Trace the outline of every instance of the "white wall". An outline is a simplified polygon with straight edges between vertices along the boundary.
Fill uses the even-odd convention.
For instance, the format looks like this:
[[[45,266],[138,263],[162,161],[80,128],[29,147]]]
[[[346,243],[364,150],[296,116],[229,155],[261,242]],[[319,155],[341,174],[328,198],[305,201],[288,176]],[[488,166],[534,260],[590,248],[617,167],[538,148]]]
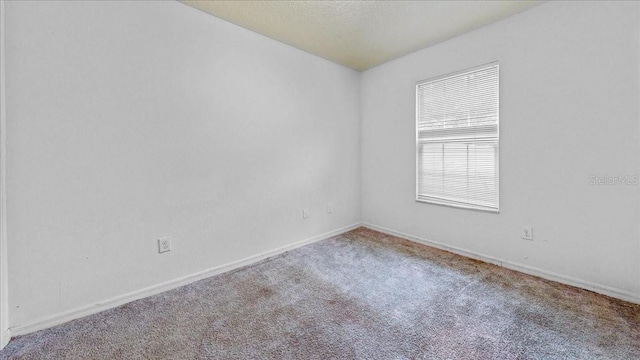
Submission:
[[[639,110],[640,23],[638,2],[550,2],[502,21],[364,72],[361,79],[362,153],[362,209],[364,222],[506,263],[519,269],[580,284],[640,302],[640,186],[590,186],[590,175],[640,175]],[[472,211],[415,202],[415,82],[496,60],[500,62],[500,136],[500,214]],[[533,225],[534,241],[520,240],[520,225]]]
[[[6,212],[6,109],[5,72],[5,23],[4,16],[5,14],[4,1],[0,1],[0,349],[6,345],[11,337],[9,329],[8,314],[8,291],[7,256],[7,235]]]
[[[222,21],[177,2],[42,2],[7,2],[6,7],[6,31],[8,147],[9,296],[12,327],[24,325],[67,311],[286,245],[360,221],[359,176],[359,73],[348,69]],[[157,237],[172,236],[174,250],[164,255],[157,254]],[[302,221],[301,207],[310,208],[310,219]],[[333,202],[333,215],[326,214],[327,202]]]

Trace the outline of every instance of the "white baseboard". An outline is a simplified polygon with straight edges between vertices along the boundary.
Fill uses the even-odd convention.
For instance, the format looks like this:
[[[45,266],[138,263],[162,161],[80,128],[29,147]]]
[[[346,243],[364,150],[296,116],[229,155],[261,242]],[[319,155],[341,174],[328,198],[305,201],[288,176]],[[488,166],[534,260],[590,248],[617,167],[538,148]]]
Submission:
[[[20,325],[14,326],[9,329],[12,336],[19,336],[48,328],[122,305],[136,300],[154,295],[192,283],[199,280],[236,269],[291,250],[347,232],[361,226],[360,222],[351,225],[344,227],[325,233],[291,244],[219,266],[172,280],[156,285],[111,298],[92,305],[85,306],[60,313],[32,322]]]
[[[488,255],[466,250],[408,234],[372,224],[364,223],[361,226],[390,235],[395,236],[436,248],[488,263],[542,278],[564,284],[588,290],[605,295],[633,303],[640,304],[640,294],[636,294],[616,288],[555,273],[541,269],[501,259]]]

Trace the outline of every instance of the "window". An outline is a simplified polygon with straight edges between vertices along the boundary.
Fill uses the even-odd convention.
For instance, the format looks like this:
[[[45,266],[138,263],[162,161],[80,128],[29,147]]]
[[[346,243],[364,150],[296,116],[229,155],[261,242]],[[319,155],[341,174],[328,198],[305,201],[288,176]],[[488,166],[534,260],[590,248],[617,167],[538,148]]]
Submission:
[[[499,212],[499,65],[494,63],[416,83],[416,200],[426,202]]]

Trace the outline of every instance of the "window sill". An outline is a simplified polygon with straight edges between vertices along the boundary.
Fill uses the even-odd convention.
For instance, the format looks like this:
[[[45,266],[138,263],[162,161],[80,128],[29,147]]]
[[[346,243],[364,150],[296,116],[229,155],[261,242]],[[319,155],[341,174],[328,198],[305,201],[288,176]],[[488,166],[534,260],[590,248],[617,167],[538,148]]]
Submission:
[[[495,214],[499,214],[501,210],[478,205],[458,203],[444,200],[436,199],[427,199],[418,197],[414,200],[417,202],[437,205],[444,206],[461,209],[472,210],[491,213]]]

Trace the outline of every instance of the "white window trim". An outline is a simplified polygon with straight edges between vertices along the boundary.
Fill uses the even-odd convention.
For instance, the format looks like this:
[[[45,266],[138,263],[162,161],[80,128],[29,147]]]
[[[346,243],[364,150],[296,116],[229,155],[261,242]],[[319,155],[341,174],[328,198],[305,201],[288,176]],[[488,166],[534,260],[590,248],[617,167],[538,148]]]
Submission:
[[[500,69],[498,60],[492,62],[469,68],[422,80],[415,83],[415,121],[414,125],[415,137],[415,180],[415,202],[432,204],[460,209],[474,210],[484,212],[499,214],[501,206],[500,195],[500,154],[501,150],[500,141]],[[418,114],[419,101],[418,96],[418,87],[422,84],[461,75],[491,66],[498,66],[497,78],[498,84],[498,91],[497,108],[498,120],[497,125],[498,149],[496,161],[496,171],[498,172],[497,183],[497,199],[498,209],[454,201],[446,201],[438,198],[419,196],[419,136],[418,125],[419,121]]]

